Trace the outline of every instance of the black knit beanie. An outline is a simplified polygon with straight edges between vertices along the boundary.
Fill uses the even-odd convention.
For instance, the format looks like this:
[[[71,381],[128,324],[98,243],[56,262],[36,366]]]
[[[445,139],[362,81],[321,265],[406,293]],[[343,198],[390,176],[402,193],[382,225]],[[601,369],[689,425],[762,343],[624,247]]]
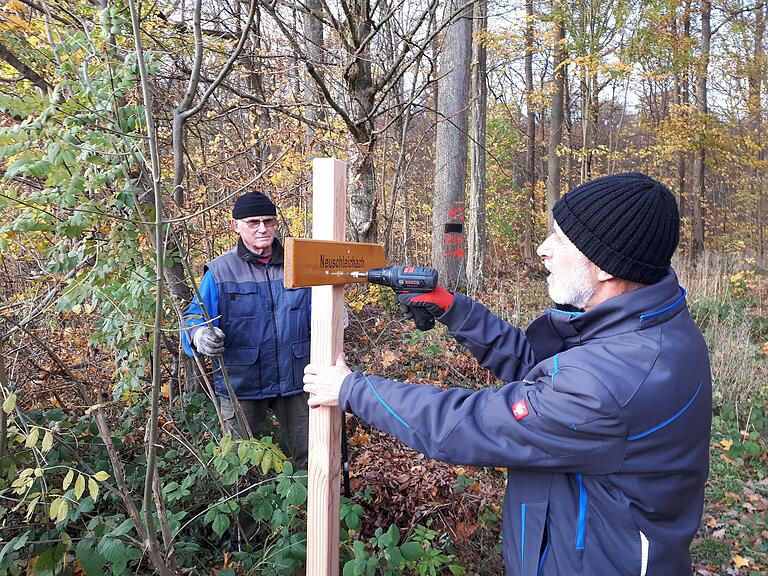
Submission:
[[[256,216],[276,216],[277,212],[274,203],[262,193],[257,191],[252,191],[237,198],[232,211],[232,217],[235,219],[241,219]]]
[[[587,182],[565,194],[553,207],[554,219],[571,242],[588,258],[602,270],[619,278],[646,284],[655,283],[664,276],[679,240],[679,215],[674,196],[666,186],[641,173],[624,173],[598,178]]]

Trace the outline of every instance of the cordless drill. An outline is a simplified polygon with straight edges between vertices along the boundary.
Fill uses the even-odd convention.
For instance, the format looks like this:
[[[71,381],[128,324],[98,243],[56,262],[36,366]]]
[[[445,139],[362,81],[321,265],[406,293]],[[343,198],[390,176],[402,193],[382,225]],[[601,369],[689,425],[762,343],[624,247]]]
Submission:
[[[404,265],[406,266],[394,266],[371,269],[367,272],[351,272],[352,276],[358,278],[366,278],[368,282],[392,288],[395,293],[425,293],[433,291],[438,286],[438,271],[432,268]],[[434,316],[424,309],[414,306],[410,308],[416,327],[421,330],[428,330],[434,327],[435,323]]]

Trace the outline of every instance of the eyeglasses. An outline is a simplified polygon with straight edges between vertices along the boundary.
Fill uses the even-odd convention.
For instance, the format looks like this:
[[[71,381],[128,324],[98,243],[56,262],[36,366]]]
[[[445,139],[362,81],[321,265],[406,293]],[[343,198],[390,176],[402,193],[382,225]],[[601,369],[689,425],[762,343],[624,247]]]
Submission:
[[[245,224],[248,228],[253,229],[259,229],[263,223],[265,228],[270,229],[275,227],[276,223],[276,218],[266,218],[262,219],[256,218],[245,220],[238,220]]]

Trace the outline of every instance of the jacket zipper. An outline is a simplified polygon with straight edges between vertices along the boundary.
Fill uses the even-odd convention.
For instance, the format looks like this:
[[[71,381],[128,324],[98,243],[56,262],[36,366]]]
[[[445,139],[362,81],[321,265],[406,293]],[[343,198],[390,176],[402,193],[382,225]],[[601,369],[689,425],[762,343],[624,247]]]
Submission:
[[[272,289],[270,276],[269,275],[269,264],[265,264],[265,272],[267,280],[267,284],[270,296],[272,320],[273,320],[273,327],[275,346],[275,352],[276,356],[275,361],[275,366],[277,377],[277,395],[281,397],[281,388],[280,369],[279,364],[280,360],[279,347],[280,349],[277,326],[277,320],[275,311],[276,305]]]
[[[579,504],[578,519],[576,541],[576,550],[584,550],[584,541],[587,506],[587,493],[583,483],[582,474],[577,472],[576,477],[579,487]]]

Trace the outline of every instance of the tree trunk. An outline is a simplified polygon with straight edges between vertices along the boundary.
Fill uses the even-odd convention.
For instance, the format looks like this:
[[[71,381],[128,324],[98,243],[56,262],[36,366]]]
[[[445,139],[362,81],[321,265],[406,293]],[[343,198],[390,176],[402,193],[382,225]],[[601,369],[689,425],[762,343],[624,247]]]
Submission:
[[[39,89],[43,96],[47,95],[53,88],[50,83],[34,70],[23,62],[8,48],[4,44],[0,43],[0,58],[15,69],[23,77]]]
[[[371,66],[370,43],[366,40],[371,32],[371,21],[367,0],[356,0],[350,3],[350,9],[355,18],[353,45],[359,46],[347,67],[344,77],[351,102],[349,111],[354,124],[351,130],[351,139],[349,147],[348,175],[347,180],[349,198],[348,209],[348,218],[351,225],[350,231],[353,240],[359,242],[375,242],[377,238],[377,207],[373,158],[375,139],[373,120],[374,93]]]
[[[551,100],[549,139],[547,145],[547,203],[548,231],[552,228],[553,223],[552,208],[560,197],[561,187],[561,161],[558,150],[562,140],[564,117],[564,93],[565,89],[564,80],[566,72],[565,67],[565,29],[561,12],[564,8],[561,1],[557,0],[552,2],[553,24],[555,29],[554,46],[553,73],[552,80],[554,87]]]
[[[356,138],[349,144],[347,173],[348,171],[349,213],[348,219],[352,225],[349,231],[353,240],[357,242],[376,242],[378,236],[377,223],[377,202],[375,194],[375,179],[373,159],[373,153],[374,137],[371,130],[368,134],[368,141],[358,142]]]
[[[466,10],[446,28],[438,65],[439,73],[437,107],[438,120],[435,156],[435,188],[433,208],[432,249],[433,266],[439,271],[442,284],[450,290],[463,289],[465,281],[464,224],[467,169],[467,140],[470,54],[471,48],[471,21]],[[446,15],[455,13],[461,5],[458,0],[452,0],[446,7]]]
[[[470,185],[467,238],[467,257],[466,266],[468,293],[474,294],[482,288],[484,281],[484,263],[486,236],[486,154],[485,150],[486,138],[487,84],[486,78],[487,58],[487,49],[474,33],[475,39],[472,50],[471,101],[471,125],[472,129],[470,165]],[[475,5],[473,22],[477,32],[484,32],[487,28],[487,0],[478,0]]]
[[[762,132],[762,83],[764,79],[764,50],[763,46],[765,29],[765,3],[761,2],[755,6],[753,13],[755,18],[754,25],[754,48],[753,61],[749,67],[748,82],[748,113],[750,128],[753,134],[753,139],[758,147],[758,163],[754,169],[753,180],[753,189],[755,212],[755,233],[759,255],[762,256],[762,244],[760,214],[759,208],[763,192],[764,178],[762,167],[765,155]]]
[[[522,214],[524,215],[524,226],[523,257],[525,262],[530,263],[534,261],[534,234],[536,178],[535,173],[535,152],[536,126],[535,113],[533,109],[533,93],[534,89],[533,80],[533,27],[534,21],[533,0],[526,0],[525,54],[524,59],[526,90],[526,110],[527,124],[526,147],[526,170],[523,196],[525,204]]]
[[[678,206],[681,219],[686,217],[688,209],[686,200],[687,192],[686,188],[687,186],[686,177],[688,152],[681,150],[678,155],[677,170],[677,178]],[[675,73],[675,86],[677,99],[677,103],[681,106],[681,111],[687,115],[690,101],[689,72],[687,63],[682,70]],[[679,44],[686,51],[689,44],[690,34],[690,0],[686,0],[683,5],[682,26],[682,40]],[[676,36],[679,30],[674,30]]]
[[[582,65],[580,71],[580,85],[581,89],[580,102],[581,107],[580,114],[580,125],[582,142],[580,170],[580,183],[585,182],[589,177],[589,157],[590,153],[589,148],[589,125],[590,91],[592,86],[590,80],[586,67]]]
[[[305,9],[302,22],[307,57],[318,70],[322,78],[322,61],[324,42],[324,32],[321,17],[323,8],[321,0],[308,0],[304,3]],[[308,120],[305,134],[308,146],[308,150],[312,151],[315,145],[314,140],[315,129],[311,123],[325,119],[322,104],[322,96],[317,83],[310,78],[305,78],[303,85],[304,115]]]
[[[694,196],[699,195],[693,199],[692,242],[692,255],[697,256],[703,252],[705,239],[705,208],[706,194],[705,177],[706,155],[705,146],[701,144],[695,156],[694,169]],[[705,119],[708,112],[707,97],[707,86],[708,66],[710,54],[711,27],[710,23],[711,7],[711,0],[701,0],[701,52],[697,70],[697,108],[701,121]]]
[[[598,158],[595,153],[595,149],[600,141],[599,104],[599,95],[600,89],[598,76],[596,72],[590,72],[590,80],[591,84],[589,106],[589,121],[591,125],[590,129],[592,146],[589,148],[586,178],[587,180],[593,178],[596,163]]]
[[[252,52],[250,56],[251,68],[247,77],[249,88],[261,101],[266,101],[267,90],[265,89],[260,54],[262,50],[261,11],[257,8],[255,14],[252,29]],[[253,122],[257,133],[255,146],[256,150],[253,172],[258,174],[266,167],[271,149],[270,144],[271,139],[267,137],[271,124],[269,110],[264,107],[255,107],[253,113]]]
[[[570,191],[573,186],[573,179],[574,161],[573,152],[574,148],[573,123],[571,115],[571,99],[570,84],[564,70],[563,78],[564,84],[564,119],[566,126],[566,131],[568,139],[568,147],[566,159],[565,178],[566,182],[565,191]]]

